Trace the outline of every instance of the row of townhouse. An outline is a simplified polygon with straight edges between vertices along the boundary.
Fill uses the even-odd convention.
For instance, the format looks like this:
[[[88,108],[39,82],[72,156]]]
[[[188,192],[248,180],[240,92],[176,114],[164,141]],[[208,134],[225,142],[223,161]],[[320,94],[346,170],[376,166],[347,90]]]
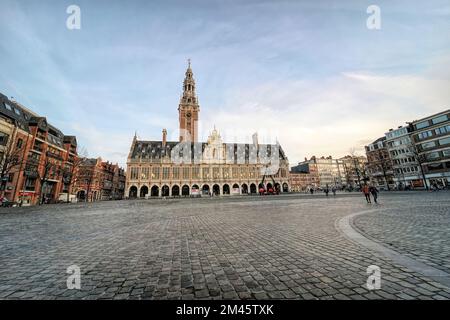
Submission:
[[[3,202],[7,201],[21,205],[31,205],[64,201],[74,201],[77,195],[81,198],[83,188],[85,179],[81,177],[82,172],[81,168],[86,166],[90,159],[79,157],[77,151],[77,141],[75,136],[65,135],[59,129],[48,123],[46,118],[39,115],[17,102],[0,93],[0,198]],[[105,195],[102,199],[110,198],[117,199],[122,198],[125,186],[125,172],[116,165],[100,161],[104,173],[98,183],[101,187],[101,195]],[[84,199],[91,199],[91,195],[86,195]]]
[[[297,165],[291,168],[289,175],[291,190],[297,192],[307,191],[311,189],[326,188],[327,186],[330,188],[335,187],[341,189],[345,188],[352,189],[358,189],[366,176],[366,159],[364,156],[348,155],[337,160],[331,156],[318,158],[314,156],[309,159],[305,158],[305,161],[301,162]]]
[[[107,161],[106,162],[99,158],[87,158],[80,164],[78,177],[74,192],[75,192],[78,201],[86,201],[90,202],[104,200],[120,200],[124,198],[125,187],[126,183],[126,174],[123,168],[119,167],[117,164],[113,164]]]
[[[382,189],[390,190],[395,189],[427,189],[431,186],[437,188],[448,187],[450,183],[450,109],[409,123],[396,129],[391,129],[382,137],[365,147],[368,161],[367,169],[371,182]]]

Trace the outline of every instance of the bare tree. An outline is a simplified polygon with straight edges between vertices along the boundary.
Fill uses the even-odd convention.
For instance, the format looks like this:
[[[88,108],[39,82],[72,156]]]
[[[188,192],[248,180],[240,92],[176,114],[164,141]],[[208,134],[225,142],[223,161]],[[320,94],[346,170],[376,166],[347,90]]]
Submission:
[[[78,156],[74,158],[71,162],[66,165],[63,170],[63,179],[64,183],[68,186],[67,195],[67,202],[70,202],[70,191],[73,185],[79,180],[80,176],[78,173],[80,169],[81,164],[84,162],[87,157],[88,154],[86,149],[84,148],[80,148],[81,151],[80,151]]]
[[[354,177],[356,176],[357,184],[360,189],[361,183],[368,180],[365,165],[360,162],[363,157],[359,155],[356,148],[353,147],[349,149],[349,154],[346,158],[350,158],[349,165],[345,164],[345,166],[347,177],[347,183],[353,185],[354,181]]]
[[[42,165],[43,169],[40,173],[38,169],[37,172],[39,180],[39,187],[40,203],[38,204],[42,204],[45,203],[45,194],[42,194],[45,184],[49,181],[51,172],[56,168],[56,165],[52,162],[51,162],[49,157],[45,157],[45,160],[42,161]]]
[[[15,148],[14,141],[11,141],[8,145],[3,156],[3,159],[0,159],[1,166],[0,169],[0,182],[1,180],[0,188],[1,196],[3,196],[9,176],[12,170],[13,170],[22,163],[23,159],[22,154],[23,151],[22,148]]]
[[[355,173],[356,173],[358,182],[358,186],[361,187],[361,172],[358,160],[358,156],[356,152],[356,148],[352,147],[353,148],[350,148],[349,152],[352,159],[353,164]]]
[[[423,167],[423,164],[426,160],[425,156],[419,152],[416,145],[411,141],[409,145],[408,146],[409,151],[413,154],[414,158],[419,165],[420,170],[422,178],[423,179],[426,190],[429,190],[428,184],[426,180],[426,178]]]
[[[88,202],[89,197],[91,190],[92,183],[94,182],[95,174],[95,168],[91,170],[89,167],[84,167],[86,168],[83,168],[79,178],[86,182],[87,191],[86,189],[85,201]]]
[[[83,199],[87,202],[88,201],[91,190],[91,185],[92,187],[93,182],[95,182],[95,166],[94,169],[90,163],[89,164],[90,160],[86,157],[84,157],[80,159],[79,167],[76,173],[76,177],[75,179],[78,184],[82,184],[86,187],[85,194],[85,199]]]
[[[392,168],[392,166],[389,166],[390,159],[388,158],[390,157],[384,157],[381,151],[381,149],[378,149],[376,153],[376,158],[378,167],[380,167],[382,171],[385,182],[387,186],[388,191],[390,191],[390,187],[387,173],[390,168]]]
[[[44,157],[38,156],[28,158],[26,164],[26,171],[29,175],[37,178],[39,183],[38,185],[39,205],[43,204],[45,201],[45,195],[43,192],[44,187],[48,181],[56,176],[59,177],[61,174],[61,169],[59,165],[53,160],[48,156]]]

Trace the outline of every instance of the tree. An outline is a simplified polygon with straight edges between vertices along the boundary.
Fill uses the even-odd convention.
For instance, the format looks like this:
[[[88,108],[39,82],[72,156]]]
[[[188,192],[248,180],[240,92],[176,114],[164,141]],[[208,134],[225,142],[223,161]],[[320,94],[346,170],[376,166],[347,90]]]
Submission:
[[[355,172],[357,176],[358,184],[359,187],[361,187],[361,173],[360,171],[358,157],[356,153],[356,149],[355,148],[351,148],[349,153],[352,159],[353,164]]]
[[[387,186],[388,191],[390,191],[390,188],[388,179],[387,172],[392,166],[389,165],[390,160],[389,157],[386,157],[384,156],[382,150],[384,149],[378,149],[376,152],[376,157],[375,159],[377,162],[378,167],[380,167],[382,171],[385,182]]]
[[[79,162],[79,167],[76,173],[76,178],[77,185],[81,185],[84,186],[85,190],[85,199],[84,199],[87,203],[91,191],[91,187],[92,185],[95,181],[95,165],[92,164],[92,159],[88,159],[87,157],[82,157],[80,163]]]
[[[85,200],[87,203],[89,199],[89,195],[91,191],[91,187],[95,177],[95,166],[91,171],[90,167],[85,167],[82,175],[81,175],[85,182],[87,187]]]
[[[59,177],[61,173],[60,165],[55,160],[48,156],[43,157],[39,154],[33,154],[33,156],[29,156],[27,160],[25,169],[27,177],[34,177],[38,179],[39,185],[38,183],[39,206],[45,202],[45,195],[43,194],[43,190],[46,183],[52,178]]]
[[[408,146],[409,151],[413,154],[414,158],[419,165],[420,170],[421,174],[425,187],[428,192],[429,189],[428,184],[426,180],[426,178],[423,167],[423,164],[426,160],[425,156],[419,152],[416,145],[411,141],[409,145]]]
[[[68,184],[67,197],[67,202],[70,202],[70,191],[73,185],[78,181],[80,177],[79,172],[80,167],[87,157],[87,151],[85,148],[81,148],[81,151],[79,152],[79,156],[75,157],[72,161],[67,163],[65,167],[63,169],[63,181],[67,186]]]
[[[1,196],[3,196],[7,181],[8,181],[9,175],[11,171],[21,164],[23,160],[22,153],[23,152],[22,148],[15,147],[14,141],[11,141],[8,145],[3,156],[3,159],[0,159],[1,167],[0,175],[0,179],[1,183],[0,184]]]
[[[41,172],[39,169],[39,165],[38,168],[37,173],[39,180],[39,193],[40,199],[39,204],[43,204],[45,201],[45,196],[42,192],[45,184],[49,181],[50,175],[50,173],[56,168],[55,164],[51,161],[49,157],[47,156],[42,162],[42,166],[43,170]],[[56,173],[59,175],[59,172]]]
[[[67,202],[70,202],[70,192],[72,185],[76,183],[78,179],[77,171],[78,171],[80,165],[84,159],[85,158],[77,157],[70,164],[66,164],[66,165],[63,169],[63,181],[66,186],[67,184]]]

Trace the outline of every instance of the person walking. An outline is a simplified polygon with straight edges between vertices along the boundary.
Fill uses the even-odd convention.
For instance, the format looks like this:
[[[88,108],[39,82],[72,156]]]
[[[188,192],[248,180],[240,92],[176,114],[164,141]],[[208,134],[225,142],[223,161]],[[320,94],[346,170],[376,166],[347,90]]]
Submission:
[[[327,184],[324,190],[325,193],[328,198],[329,192],[329,188],[328,184]]]
[[[309,191],[311,194],[314,194],[314,190],[311,186],[311,190],[310,188]]]
[[[375,203],[379,203],[377,202],[379,190],[374,186],[370,186],[369,190],[373,197]]]
[[[367,203],[371,203],[371,200],[369,186],[366,184],[364,184],[363,188],[362,186],[362,191],[366,199]]]
[[[333,197],[334,196],[336,196],[336,192],[337,190],[335,186],[332,188]]]

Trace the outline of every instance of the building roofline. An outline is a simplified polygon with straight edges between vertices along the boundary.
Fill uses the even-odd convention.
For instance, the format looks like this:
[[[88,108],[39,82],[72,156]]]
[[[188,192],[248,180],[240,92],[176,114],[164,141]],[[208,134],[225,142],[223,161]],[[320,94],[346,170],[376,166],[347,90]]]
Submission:
[[[409,123],[413,124],[413,125],[431,118],[433,118],[440,115],[448,113],[450,113],[450,109],[447,109],[445,110],[432,115],[426,117],[420,118],[420,119],[409,122]]]

